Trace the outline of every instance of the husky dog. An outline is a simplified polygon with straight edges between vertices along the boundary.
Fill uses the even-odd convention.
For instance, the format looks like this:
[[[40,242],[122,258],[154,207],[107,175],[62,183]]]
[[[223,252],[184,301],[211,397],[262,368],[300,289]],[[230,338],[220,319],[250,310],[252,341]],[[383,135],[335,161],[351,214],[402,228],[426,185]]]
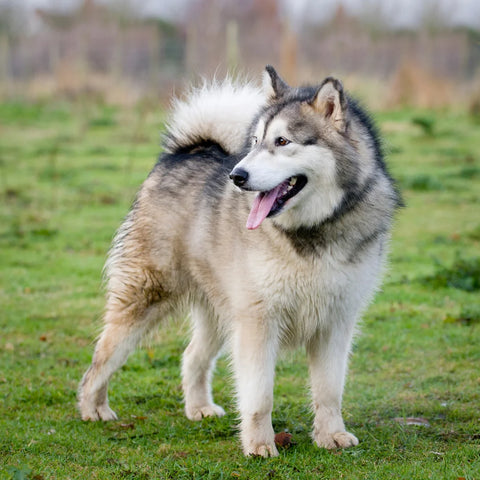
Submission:
[[[117,417],[108,405],[107,388],[110,378],[149,331],[155,328],[161,319],[190,308],[193,336],[184,354],[182,372],[186,416],[192,420],[224,415],[224,410],[212,401],[211,378],[217,355],[225,345],[231,353],[240,417],[240,437],[245,455],[277,456],[271,419],[275,365],[280,349],[304,345],[308,356],[314,412],[313,440],[319,447],[330,448],[357,446],[357,437],[346,431],[340,410],[348,357],[357,319],[375,291],[384,260],[393,214],[401,200],[383,162],[380,142],[369,116],[345,93],[339,80],[327,78],[317,87],[290,88],[270,66],[266,67],[263,89],[227,82],[195,89],[185,101],[177,101],[165,140],[165,151],[142,186],[132,208],[115,237],[106,265],[107,295],[104,330],[97,343],[92,363],[79,386],[79,407],[83,420],[111,420]]]

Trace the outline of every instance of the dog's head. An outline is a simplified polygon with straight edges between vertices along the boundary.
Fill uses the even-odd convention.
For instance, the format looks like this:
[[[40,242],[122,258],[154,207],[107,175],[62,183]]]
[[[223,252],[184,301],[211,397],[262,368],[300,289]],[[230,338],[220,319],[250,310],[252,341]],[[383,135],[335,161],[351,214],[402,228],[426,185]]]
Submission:
[[[328,77],[317,87],[292,88],[285,83],[271,66],[267,66],[264,76],[264,89],[269,101],[252,126],[250,140],[249,152],[232,170],[230,177],[235,185],[243,190],[259,192],[254,201],[247,222],[247,228],[256,230],[267,217],[277,217],[274,221],[288,228],[297,228],[301,226],[311,226],[329,217],[342,200],[347,186],[359,181],[359,135],[351,133],[349,103],[339,80]]]

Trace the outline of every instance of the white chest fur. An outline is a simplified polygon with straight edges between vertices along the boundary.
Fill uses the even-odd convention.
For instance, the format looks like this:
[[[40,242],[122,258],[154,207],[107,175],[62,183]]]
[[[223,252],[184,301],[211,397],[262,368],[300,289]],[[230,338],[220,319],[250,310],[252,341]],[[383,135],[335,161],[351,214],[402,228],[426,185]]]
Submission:
[[[329,329],[333,324],[354,323],[361,311],[369,302],[378,282],[383,261],[381,254],[382,247],[380,239],[370,247],[359,260],[354,263],[346,260],[344,254],[333,247],[325,249],[321,255],[304,257],[300,256],[291,248],[285,249],[281,255],[266,256],[262,254],[260,259],[258,253],[248,255],[249,287],[251,297],[263,303],[268,316],[278,327],[281,343],[291,345],[296,345],[307,341],[320,331]]]

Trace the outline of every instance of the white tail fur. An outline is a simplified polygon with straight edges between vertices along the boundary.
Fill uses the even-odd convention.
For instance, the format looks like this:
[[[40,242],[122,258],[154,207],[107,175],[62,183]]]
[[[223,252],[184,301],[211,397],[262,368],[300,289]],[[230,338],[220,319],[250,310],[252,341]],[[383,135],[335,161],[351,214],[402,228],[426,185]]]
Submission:
[[[205,83],[201,88],[193,88],[187,95],[185,100],[175,99],[173,103],[173,112],[167,124],[167,131],[164,142],[164,148],[167,153],[175,153],[184,148],[192,147],[199,143],[211,141],[217,143],[228,153],[238,153],[244,145],[247,132],[254,117],[266,100],[262,90],[248,83],[242,85],[229,79],[220,83],[216,82],[211,84]]]

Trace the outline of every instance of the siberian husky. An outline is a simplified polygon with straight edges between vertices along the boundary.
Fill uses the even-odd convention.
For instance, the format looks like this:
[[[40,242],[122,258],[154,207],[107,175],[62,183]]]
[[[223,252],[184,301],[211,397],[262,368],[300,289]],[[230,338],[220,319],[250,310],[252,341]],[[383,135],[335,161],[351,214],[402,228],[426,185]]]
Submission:
[[[327,448],[356,446],[359,440],[345,429],[341,411],[345,374],[356,322],[375,291],[385,258],[393,214],[402,201],[384,164],[379,137],[370,117],[345,93],[340,81],[329,77],[317,86],[292,88],[283,81],[272,67],[267,65],[262,88],[227,81],[193,89],[184,101],[176,100],[164,144],[165,151],[142,186],[128,215],[116,235],[105,267],[107,295],[103,332],[98,340],[91,365],[84,376],[79,389],[79,407],[83,420],[113,420],[117,415],[110,409],[107,397],[108,381],[148,332],[156,328],[163,318],[191,311],[192,339],[184,354],[182,372],[186,416],[192,420],[224,415],[224,410],[212,400],[211,378],[217,356],[224,345],[231,353],[240,417],[240,439],[245,455],[273,456],[278,455],[271,421],[275,365],[280,349],[304,345],[308,356],[314,417],[312,437],[317,446]]]

